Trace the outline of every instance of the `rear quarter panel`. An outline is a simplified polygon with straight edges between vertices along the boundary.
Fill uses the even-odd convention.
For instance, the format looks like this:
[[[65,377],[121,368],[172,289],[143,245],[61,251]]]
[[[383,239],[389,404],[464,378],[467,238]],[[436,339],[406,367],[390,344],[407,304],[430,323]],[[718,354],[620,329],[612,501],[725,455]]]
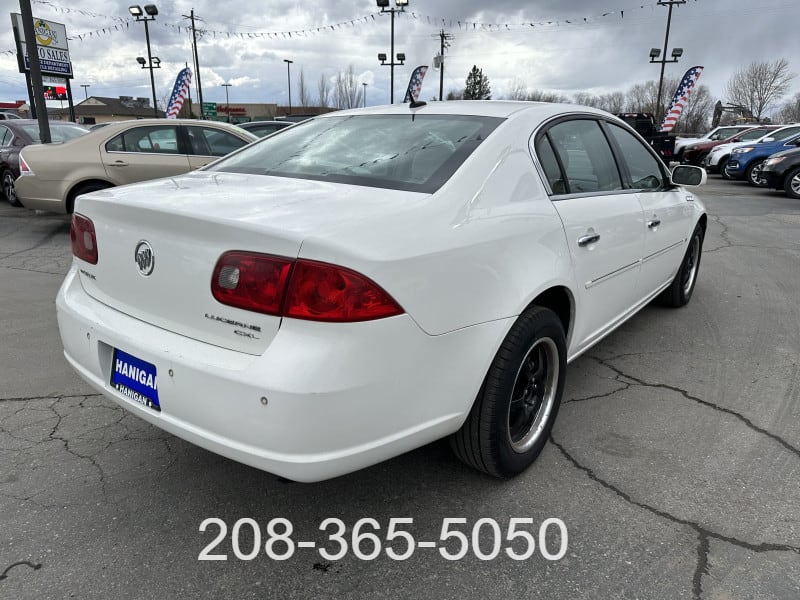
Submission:
[[[299,256],[348,266],[370,277],[386,289],[427,334],[437,335],[473,325],[518,315],[542,291],[554,285],[562,285],[572,289],[572,266],[561,222],[543,187],[528,150],[528,140],[536,125],[524,121],[504,123],[474,152],[454,175],[437,193],[393,218],[392,222],[349,232],[345,241],[324,236],[306,238]]]

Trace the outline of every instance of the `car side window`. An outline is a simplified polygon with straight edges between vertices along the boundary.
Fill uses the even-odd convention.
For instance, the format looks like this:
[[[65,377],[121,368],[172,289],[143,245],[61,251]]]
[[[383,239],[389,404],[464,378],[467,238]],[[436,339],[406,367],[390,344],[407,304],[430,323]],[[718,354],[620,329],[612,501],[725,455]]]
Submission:
[[[549,128],[547,134],[553,149],[557,155],[565,173],[566,187],[565,193],[589,193],[619,190],[623,189],[620,173],[610,146],[598,122],[591,119],[576,119],[559,123]],[[546,156],[547,149],[543,147]]]
[[[0,126],[0,147],[4,147],[10,145],[11,141],[12,141],[13,135],[9,129],[4,126]]]
[[[566,193],[566,185],[554,151],[549,139],[546,135],[539,138],[535,143],[535,150],[550,186],[554,194],[562,194]]]
[[[151,126],[133,128],[113,138],[106,143],[106,150],[110,152],[130,152],[153,153],[178,154],[177,130],[176,126]]]
[[[628,131],[614,124],[608,124],[612,136],[619,146],[629,170],[633,189],[661,189],[664,184],[663,174],[658,161],[639,140]]]
[[[192,126],[188,128],[190,143],[192,154],[206,156],[223,156],[241,147],[246,146],[247,142],[225,131],[213,128],[205,127],[196,127]]]

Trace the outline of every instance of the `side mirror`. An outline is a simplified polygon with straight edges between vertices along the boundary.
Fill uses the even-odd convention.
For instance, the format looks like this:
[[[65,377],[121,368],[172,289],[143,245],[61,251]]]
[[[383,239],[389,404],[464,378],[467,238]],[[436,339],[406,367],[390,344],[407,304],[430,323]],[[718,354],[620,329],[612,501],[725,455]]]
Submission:
[[[775,141],[776,140],[772,137],[766,137],[761,140],[760,143],[767,143]]]
[[[696,186],[700,186],[705,184],[707,180],[707,174],[705,170],[699,167],[687,165],[679,165],[672,170],[671,179],[673,184],[695,187]]]

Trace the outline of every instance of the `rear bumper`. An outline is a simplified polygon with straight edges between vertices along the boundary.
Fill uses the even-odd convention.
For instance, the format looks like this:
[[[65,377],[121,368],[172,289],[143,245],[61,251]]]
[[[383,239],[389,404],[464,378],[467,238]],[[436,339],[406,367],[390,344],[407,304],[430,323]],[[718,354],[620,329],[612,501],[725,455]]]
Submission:
[[[296,481],[317,481],[344,474],[381,461],[450,434],[459,428],[469,411],[491,361],[510,324],[508,320],[494,321],[438,336],[427,336],[408,315],[357,324],[322,324],[286,318],[264,355],[254,356],[206,344],[139,321],[98,302],[85,293],[73,265],[59,292],[56,303],[65,356],[78,373],[98,391],[153,425],[204,448],[237,461]],[[110,386],[112,349],[118,348],[156,366],[161,413],[134,402]]]
[[[59,213],[66,213],[65,191],[62,195],[64,182],[54,181],[44,181],[32,175],[18,177],[15,184],[18,199],[26,208],[31,209],[42,210]]]

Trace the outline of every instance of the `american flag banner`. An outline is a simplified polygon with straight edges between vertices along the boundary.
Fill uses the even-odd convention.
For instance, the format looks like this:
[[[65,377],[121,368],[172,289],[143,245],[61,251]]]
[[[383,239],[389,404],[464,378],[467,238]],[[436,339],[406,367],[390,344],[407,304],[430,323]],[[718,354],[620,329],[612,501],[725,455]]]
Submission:
[[[178,75],[169,102],[166,112],[166,118],[177,118],[190,88],[192,76],[192,72],[190,68],[186,67]]]
[[[404,103],[408,102],[417,101],[420,94],[423,79],[428,69],[427,65],[423,66],[418,66],[413,72],[403,101]]]
[[[668,132],[672,130],[681,114],[683,109],[688,102],[688,97],[696,84],[704,68],[703,66],[694,66],[687,71],[683,77],[673,97],[671,105],[667,112],[661,127],[661,132]]]

